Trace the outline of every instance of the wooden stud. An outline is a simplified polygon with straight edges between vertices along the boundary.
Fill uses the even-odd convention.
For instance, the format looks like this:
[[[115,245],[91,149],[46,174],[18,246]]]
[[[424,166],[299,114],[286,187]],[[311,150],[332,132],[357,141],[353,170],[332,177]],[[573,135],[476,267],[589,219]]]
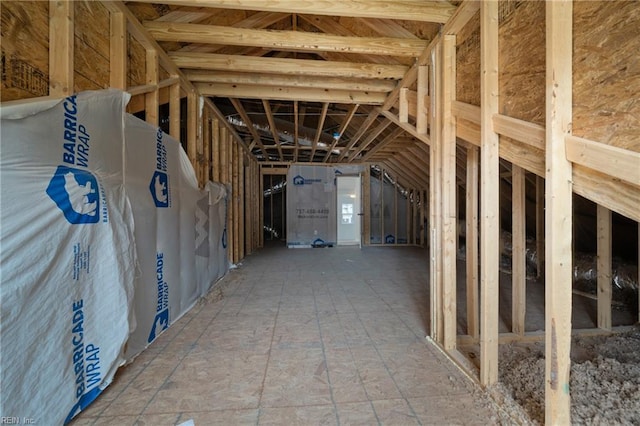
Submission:
[[[203,127],[202,135],[204,160],[204,164],[203,187],[206,182],[212,179],[212,175],[211,171],[212,167],[212,130],[212,120],[210,117],[208,109],[204,109],[202,115],[202,129]]]
[[[427,199],[426,190],[422,190],[420,193],[420,244],[423,248],[426,244],[426,236],[427,230],[426,226],[427,216],[428,215],[427,210]]]
[[[404,87],[400,89],[399,100],[399,109],[398,118],[401,123],[408,123],[409,111],[409,106],[408,95],[409,89]]]
[[[293,103],[294,109],[293,113],[294,119],[294,138],[293,142],[294,148],[294,163],[298,161],[299,147],[299,103],[296,99]]]
[[[370,165],[366,165],[363,174],[363,192],[362,196],[363,200],[363,205],[362,207],[364,215],[363,216],[363,234],[364,236],[362,240],[365,246],[369,246],[371,239],[371,181]]]
[[[258,222],[259,220],[258,233],[259,242],[258,244],[260,248],[264,247],[264,191],[264,179],[263,170],[262,166],[259,166],[259,170],[258,177],[259,181],[258,184],[259,190],[259,194],[257,194],[258,210]]]
[[[384,194],[385,186],[385,169],[383,165],[380,165],[380,186],[381,190],[380,201],[380,209],[379,213],[380,221],[380,226],[381,244],[384,245],[386,241],[385,234],[385,222],[384,218],[385,204],[384,200],[385,200]]]
[[[418,243],[418,232],[417,232],[419,228],[417,227],[419,219],[418,201],[419,197],[419,191],[413,188],[412,193],[412,213],[411,230],[412,230],[411,234],[411,238],[410,243],[417,245]]]
[[[170,118],[170,134],[174,139],[179,140],[181,139],[180,129],[181,113],[180,109],[181,95],[181,88],[179,84],[175,84],[170,87],[170,97],[169,104],[170,112],[169,111]]]
[[[232,227],[231,238],[233,241],[233,263],[236,264],[240,261],[239,232],[239,225],[240,217],[239,213],[240,209],[240,194],[239,171],[239,160],[238,162],[239,154],[238,145],[235,141],[231,143],[230,153],[231,151],[231,159],[230,157],[232,175],[231,177],[233,198],[232,199],[233,218]]]
[[[597,308],[598,328],[606,330],[610,330],[612,326],[612,313],[611,309],[612,305],[612,215],[611,210],[599,205],[597,207],[597,283],[598,287],[597,298]]]
[[[539,279],[544,273],[544,269],[545,255],[544,251],[545,245],[544,217],[545,201],[544,199],[545,193],[544,187],[545,183],[543,178],[539,176],[536,176],[536,253],[537,257],[536,274]]]
[[[479,149],[473,146],[467,147],[466,204],[466,274],[467,318],[467,332],[473,339],[478,339],[479,335],[479,304],[478,251],[478,198],[479,184],[478,180],[479,170]]]
[[[226,210],[226,219],[227,245],[227,257],[229,262],[232,263],[230,246],[231,220],[231,198],[230,187],[228,179],[229,170],[228,153],[228,135],[226,127],[220,127],[220,178],[219,182],[225,184],[227,193]]]
[[[127,40],[126,19],[123,13],[119,12],[110,12],[110,87],[126,90],[127,86]]]
[[[430,270],[431,274],[430,281],[431,309],[431,338],[438,343],[443,343],[443,333],[442,286],[443,282],[441,248],[442,197],[441,174],[442,161],[441,152],[441,134],[442,112],[439,103],[441,96],[441,63],[440,59],[442,50],[438,41],[431,53],[431,76],[429,80],[430,88],[429,92],[431,103],[429,121],[431,133],[430,154],[429,192],[430,196],[430,249],[431,265]]]
[[[198,96],[193,92],[188,94],[187,99],[187,151],[188,157],[197,175],[199,168],[197,160],[197,132],[198,120],[197,122],[198,110],[197,106]]]
[[[545,424],[570,424],[570,393],[569,389],[571,332],[572,288],[572,165],[566,158],[565,137],[570,134],[572,117],[572,14],[573,4],[572,0],[559,0],[546,3],[546,213],[546,253],[550,261],[545,268]]]
[[[416,118],[416,131],[421,134],[427,134],[428,122],[428,110],[425,103],[425,99],[429,93],[428,88],[429,83],[428,79],[429,73],[429,66],[422,65],[418,67],[417,87]],[[455,59],[454,61],[454,70],[455,68]]]
[[[152,125],[157,127],[159,123],[159,93],[157,89],[145,94],[145,121]],[[158,82],[159,67],[157,50],[151,49],[146,50],[146,84],[157,86]]]
[[[455,99],[456,81],[456,35],[444,35],[442,45],[442,64],[440,77],[442,81],[442,130],[441,141],[442,151],[442,253],[444,332],[443,345],[445,350],[450,351],[456,349],[457,321],[456,299],[457,295],[456,287],[457,279],[457,208],[456,151],[455,118],[452,113],[452,103]],[[418,105],[425,103],[419,100],[424,98],[419,95]],[[419,82],[421,73],[419,69]],[[426,120],[424,125],[426,131]]]
[[[245,255],[245,231],[247,226],[245,212],[245,191],[246,179],[244,159],[245,159],[245,153],[239,149],[237,151],[238,156],[237,160],[238,176],[238,196],[237,200],[238,206],[238,221],[237,219],[238,226],[237,230],[238,234],[238,261],[242,260]]]
[[[49,5],[49,95],[52,97],[67,97],[74,93],[74,10],[75,6],[74,2],[58,0],[50,0]]]
[[[492,129],[492,116],[498,112],[498,96],[499,92],[498,79],[498,1],[487,1],[480,4],[480,13],[481,39],[480,43],[481,55],[481,189],[480,255],[481,285],[480,380],[483,385],[488,386],[498,381],[499,314],[496,308],[499,303],[499,248],[500,232],[499,209],[499,176],[499,137]]]
[[[393,223],[394,231],[393,229],[394,235],[394,244],[398,244],[398,220],[399,222],[398,215],[398,195],[399,191],[397,179],[394,175],[394,181],[393,188],[394,192],[393,207]]]
[[[212,125],[212,139],[211,144],[213,168],[212,172],[212,178],[214,182],[220,182],[220,159],[221,155],[220,151],[221,147],[220,138],[220,127],[218,119],[213,118]]]
[[[512,290],[512,332],[516,334],[523,335],[525,331],[526,291],[526,209],[525,186],[525,170],[515,165],[512,165]]]

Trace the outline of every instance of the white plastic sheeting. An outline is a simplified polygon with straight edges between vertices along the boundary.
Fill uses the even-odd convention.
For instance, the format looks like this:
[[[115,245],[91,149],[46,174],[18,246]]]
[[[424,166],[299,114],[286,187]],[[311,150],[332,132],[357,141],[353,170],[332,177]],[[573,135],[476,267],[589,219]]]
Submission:
[[[337,240],[336,183],[336,175],[352,175],[360,173],[361,166],[321,166],[291,165],[287,175],[287,243],[290,248],[329,246],[335,245]]]
[[[131,359],[145,348],[173,322],[190,309],[201,294],[195,275],[195,235],[196,201],[208,194],[199,190],[195,175],[179,143],[158,129],[128,114],[125,123],[125,160],[127,165],[125,175],[125,189],[132,202],[138,262],[140,270],[135,282],[134,312],[138,327],[131,335],[127,345],[126,358]]]
[[[221,278],[228,272],[229,264],[227,257],[227,234],[226,225],[227,193],[226,187],[220,183],[208,182],[205,187],[205,195],[197,202],[196,217],[196,271],[201,294],[205,294],[209,289],[211,285]]]
[[[123,112],[129,95],[109,89],[101,92],[85,92],[58,102],[35,102],[19,108],[2,108],[0,169],[1,189],[1,308],[0,417],[17,416],[53,424],[66,422],[91,403],[110,382],[117,368],[140,352],[172,322],[185,313],[227,270],[225,235],[226,191],[222,185],[209,183],[204,191],[199,190],[193,169],[178,142],[149,125]]]
[[[29,417],[39,424],[59,424],[71,418],[92,401],[111,380],[116,370],[123,363],[123,347],[134,325],[130,318],[136,261],[132,212],[123,184],[123,112],[127,97],[119,91],[104,94],[83,93],[56,103],[35,104],[16,115],[16,110],[2,109],[0,169],[1,189],[1,295],[0,334],[2,338],[0,372],[0,416]]]

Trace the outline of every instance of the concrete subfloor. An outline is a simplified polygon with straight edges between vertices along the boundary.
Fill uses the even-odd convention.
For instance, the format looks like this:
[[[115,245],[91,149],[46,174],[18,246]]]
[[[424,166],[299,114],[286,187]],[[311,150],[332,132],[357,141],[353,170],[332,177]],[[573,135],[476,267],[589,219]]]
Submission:
[[[217,284],[211,294],[175,323],[132,363],[118,371],[113,382],[93,404],[73,421],[71,425],[177,425],[192,419],[196,425],[308,425],[325,424],[396,425],[491,424],[496,422],[498,409],[482,390],[470,381],[425,338],[428,327],[428,251],[420,248],[350,247],[292,249],[279,246],[263,249],[249,256]]]

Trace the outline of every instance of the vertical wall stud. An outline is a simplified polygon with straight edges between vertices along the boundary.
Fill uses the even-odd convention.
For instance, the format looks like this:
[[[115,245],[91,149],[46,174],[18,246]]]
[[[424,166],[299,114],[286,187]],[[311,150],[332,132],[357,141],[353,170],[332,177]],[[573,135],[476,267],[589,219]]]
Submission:
[[[598,328],[610,330],[612,326],[611,309],[612,295],[612,211],[598,204],[597,209],[597,284],[598,282],[597,304]]]
[[[480,8],[481,41],[480,39],[481,59],[481,201],[480,239],[481,277],[481,319],[480,350],[481,354],[480,377],[482,385],[490,385],[498,381],[498,358],[499,332],[498,328],[499,318],[497,307],[499,303],[499,243],[500,235],[499,212],[499,143],[499,137],[492,129],[492,116],[498,112],[498,1],[482,1]]]
[[[53,97],[67,97],[74,93],[74,10],[75,2],[56,0],[50,0],[49,6],[49,95]]]
[[[566,158],[565,137],[571,133],[572,107],[572,16],[573,2],[568,0],[546,2],[546,198],[545,223],[546,251],[549,261],[545,266],[545,424],[570,424],[570,393],[569,386],[570,364],[572,294],[572,165]]]
[[[474,146],[469,146],[467,150],[466,203],[466,253],[467,325],[467,333],[475,339],[479,338],[479,315],[478,258],[478,192],[479,186],[478,182],[479,176],[479,150]]]
[[[442,242],[443,276],[444,348],[448,350],[456,348],[457,336],[457,316],[456,303],[457,293],[456,289],[457,263],[457,184],[456,174],[457,166],[456,141],[456,120],[452,112],[452,104],[455,99],[456,81],[456,35],[444,35],[442,45],[442,65],[441,69],[442,89],[442,133],[441,137],[442,157]]]
[[[127,40],[126,19],[123,13],[117,12],[110,12],[110,87],[123,90],[127,90]]]
[[[526,295],[526,258],[525,254],[526,246],[526,223],[525,170],[514,164],[512,166],[512,289],[512,330],[514,334],[524,335],[525,329]]]

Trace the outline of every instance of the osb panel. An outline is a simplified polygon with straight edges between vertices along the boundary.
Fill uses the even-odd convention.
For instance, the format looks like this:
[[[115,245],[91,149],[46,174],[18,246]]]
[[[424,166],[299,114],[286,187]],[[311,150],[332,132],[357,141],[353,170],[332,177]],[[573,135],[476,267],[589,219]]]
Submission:
[[[77,92],[85,90],[95,90],[109,87],[109,76],[110,72],[109,63],[109,38],[104,36],[110,32],[110,25],[109,14],[102,4],[95,2],[75,2],[74,32],[75,36],[74,43],[74,90]]]
[[[479,12],[475,15],[456,36],[456,100],[478,106],[480,105],[480,24]]]
[[[130,87],[146,84],[146,51],[142,45],[130,34],[128,36],[128,73],[127,84]]]
[[[640,101],[638,97],[640,90],[640,4],[636,1],[598,2],[574,2],[574,17],[573,96],[573,134],[583,137],[634,151],[640,153]]]
[[[74,32],[76,37],[80,38],[82,42],[93,49],[105,58],[109,58],[110,52],[109,40],[110,26],[110,18],[109,13],[103,5],[99,2],[88,2],[82,1],[80,2],[75,2]]]
[[[48,75],[49,71],[48,57],[49,35],[49,11],[48,2],[34,1],[1,1],[0,6],[0,13],[1,17],[0,32],[2,36],[0,44],[2,52],[1,75],[2,86],[1,93],[1,101],[7,101],[48,95],[49,91]]]
[[[501,114],[539,124],[545,125],[545,3],[540,1],[532,1],[516,2],[502,0],[501,5],[501,20],[499,30],[499,109]]]
[[[104,57],[91,47],[84,43],[82,39],[76,36],[75,38],[74,59],[74,90],[77,92],[85,90],[92,90],[108,88],[110,83],[109,79],[110,73],[109,59]]]

